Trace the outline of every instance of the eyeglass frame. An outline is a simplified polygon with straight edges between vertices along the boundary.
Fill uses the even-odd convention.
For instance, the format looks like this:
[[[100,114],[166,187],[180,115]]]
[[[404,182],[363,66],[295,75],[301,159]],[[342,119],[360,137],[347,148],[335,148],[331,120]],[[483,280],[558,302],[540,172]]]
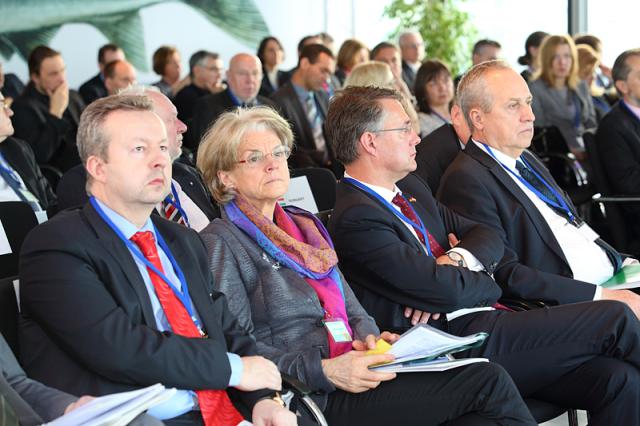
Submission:
[[[286,161],[290,157],[292,153],[292,149],[286,145],[280,144],[274,148],[271,152],[266,154],[261,151],[257,150],[252,150],[249,152],[256,154],[258,153],[262,156],[253,163],[248,160],[248,159],[236,161],[236,164],[245,164],[249,167],[254,167],[258,166],[266,161],[267,156],[270,156],[277,161]],[[285,155],[284,157],[277,157],[274,152],[281,149]]]

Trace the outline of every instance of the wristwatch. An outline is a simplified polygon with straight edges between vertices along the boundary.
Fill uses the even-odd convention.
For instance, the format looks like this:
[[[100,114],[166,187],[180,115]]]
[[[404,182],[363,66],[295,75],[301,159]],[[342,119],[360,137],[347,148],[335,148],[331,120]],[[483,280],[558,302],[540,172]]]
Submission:
[[[263,400],[271,400],[275,402],[281,406],[286,408],[286,403],[283,399],[280,392],[279,391],[275,391],[272,395],[263,397],[259,399],[256,403]]]
[[[448,252],[447,255],[451,260],[457,263],[457,266],[462,267],[466,267],[466,263],[462,255],[456,252]]]

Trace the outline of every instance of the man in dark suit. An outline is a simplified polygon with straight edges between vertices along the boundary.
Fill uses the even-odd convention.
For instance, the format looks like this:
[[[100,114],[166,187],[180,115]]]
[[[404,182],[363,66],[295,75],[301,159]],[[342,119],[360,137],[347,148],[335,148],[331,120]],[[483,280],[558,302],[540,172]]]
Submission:
[[[13,122],[16,137],[24,140],[29,143],[33,150],[38,164],[48,164],[58,168],[63,172],[79,163],[79,159],[75,140],[78,123],[84,104],[79,94],[69,89],[65,74],[65,63],[59,52],[45,46],[38,46],[31,52],[28,61],[30,80],[22,95],[18,97],[12,105],[15,115]]]
[[[433,194],[437,193],[441,178],[447,168],[458,154],[464,147],[470,136],[470,132],[459,106],[454,103],[451,109],[452,124],[445,124],[422,139],[420,143],[416,148],[416,158],[417,168],[415,173],[426,181]]]
[[[23,201],[29,203],[36,211],[53,209],[56,202],[56,197],[47,180],[42,174],[40,169],[35,160],[33,152],[26,142],[11,137],[14,131],[11,121],[12,111],[0,93],[0,201]]]
[[[184,224],[198,231],[204,228],[213,219],[220,216],[219,209],[206,188],[198,171],[193,167],[179,161],[181,151],[182,137],[187,128],[177,117],[176,108],[167,97],[157,90],[146,88],[133,88],[120,93],[120,96],[125,96],[146,94],[152,102],[155,113],[159,115],[165,125],[172,161],[172,184],[186,219],[180,222],[178,215],[171,216],[173,220]],[[67,172],[60,181],[57,188],[60,209],[83,206],[89,200],[85,189],[86,183],[86,171],[83,166],[79,165]],[[163,205],[158,205],[157,209],[159,213],[164,215]]]
[[[191,83],[180,90],[173,99],[173,101],[178,111],[178,116],[180,120],[190,125],[193,115],[196,102],[204,96],[219,92],[223,89],[222,80],[223,65],[222,60],[217,53],[211,52],[204,50],[199,50],[192,55],[189,60],[190,70],[189,75]]]
[[[259,105],[273,106],[273,101],[258,95],[262,78],[262,67],[260,61],[255,55],[241,53],[232,57],[226,75],[227,89],[219,93],[201,97],[196,103],[193,110],[193,119],[189,129],[185,136],[185,146],[195,154],[201,139],[208,129],[222,113],[240,107],[249,107]]]
[[[521,312],[508,312],[495,304],[502,292],[491,276],[503,253],[502,240],[490,227],[467,220],[437,203],[417,177],[400,182],[415,168],[415,146],[419,141],[403,108],[398,93],[387,89],[354,87],[345,89],[332,100],[327,122],[338,160],[345,165],[345,177],[338,185],[336,204],[329,222],[329,227],[343,272],[363,306],[382,328],[405,328],[411,325],[404,308],[410,306],[426,314],[441,314],[431,324],[457,335],[485,332],[490,334],[484,346],[464,351],[460,356],[482,356],[500,364],[509,372],[524,397],[532,396],[555,404],[589,409],[592,424],[635,423],[640,422],[640,351],[640,324],[630,309],[622,303],[611,301],[578,304]]]
[[[25,87],[21,80],[14,74],[11,73],[7,74],[3,72],[3,65],[0,61],[0,93],[11,102],[17,97],[21,94]]]
[[[170,150],[163,122],[153,111],[151,101],[143,96],[112,96],[92,102],[83,116],[78,131],[79,150],[88,174],[88,187],[92,197],[84,209],[65,212],[34,230],[24,242],[21,255],[21,343],[23,364],[32,377],[68,392],[100,395],[159,383],[180,389],[169,401],[149,411],[153,415],[180,424],[238,424],[242,418],[283,425],[295,425],[295,416],[278,403],[277,391],[282,385],[276,365],[256,354],[255,342],[240,330],[222,295],[214,291],[204,244],[195,231],[149,214],[168,193],[171,181]]]
[[[600,238],[579,218],[573,205],[538,159],[526,149],[531,143],[534,116],[530,106],[531,95],[524,79],[503,62],[495,61],[471,68],[468,79],[463,78],[458,93],[460,102],[473,133],[464,151],[459,154],[443,176],[438,194],[439,200],[452,209],[468,218],[490,226],[502,237],[507,251],[494,273],[495,279],[502,286],[504,296],[509,298],[542,301],[546,304],[555,305],[602,299],[612,299],[627,302],[636,313],[640,313],[640,296],[627,290],[617,291],[605,289],[595,285],[611,277],[621,264],[620,255]],[[493,101],[488,107],[484,105],[485,98]]]
[[[298,66],[293,73],[291,79],[272,95],[272,99],[276,104],[281,114],[291,124],[294,136],[294,150],[288,164],[295,168],[310,167],[327,167],[331,165],[331,157],[323,129],[329,99],[327,93],[323,89],[323,85],[335,69],[335,62],[333,54],[326,46],[318,44],[304,46],[299,57]]]
[[[87,105],[97,99],[108,95],[104,82],[104,76],[103,74],[105,66],[111,62],[117,60],[125,61],[125,55],[121,48],[114,44],[110,43],[102,46],[98,52],[98,61],[99,73],[95,76],[81,85],[79,89],[80,94]]]
[[[623,52],[616,60],[612,71],[612,75],[616,88],[622,99],[607,113],[598,127],[596,137],[598,150],[608,182],[615,193],[629,195],[640,195],[640,85],[638,77],[640,70],[640,50],[634,49]],[[627,218],[626,222],[633,235],[631,240],[640,241],[640,203],[622,203]]]
[[[425,55],[424,42],[420,33],[415,31],[402,33],[400,36],[398,42],[401,51],[402,63],[402,77],[413,94],[414,91],[415,80],[417,71],[420,66]]]

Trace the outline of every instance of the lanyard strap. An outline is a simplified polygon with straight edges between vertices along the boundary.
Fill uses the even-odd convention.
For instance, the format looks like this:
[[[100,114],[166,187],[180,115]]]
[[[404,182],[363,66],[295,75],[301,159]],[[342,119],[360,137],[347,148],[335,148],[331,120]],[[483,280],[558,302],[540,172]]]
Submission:
[[[142,253],[138,247],[128,239],[124,235],[120,229],[115,225],[98,204],[94,196],[90,196],[90,202],[99,215],[124,243],[131,252],[150,269],[164,281],[183,304],[189,315],[193,320],[198,328],[202,329],[200,322],[195,315],[188,289],[188,286],[182,270],[173,256],[162,236],[152,223],[154,233],[160,246],[169,260],[181,284],[181,289],[176,288],[172,281],[168,279],[166,275],[155,267]]]
[[[441,120],[444,124],[448,124],[452,122],[451,121],[446,119],[446,118],[439,114],[439,113],[432,109],[431,112],[433,114]]]
[[[521,156],[521,160],[532,172],[535,176],[554,196],[555,200],[551,200],[535,188],[531,184],[500,161],[495,155],[495,154],[489,146],[483,143],[483,145],[487,151],[503,168],[517,179],[539,198],[548,205],[564,211],[570,222],[578,227],[578,221],[569,208],[563,197],[549,184],[546,181],[534,168],[530,166],[523,156]]]
[[[178,196],[177,190],[174,183],[172,181],[171,186],[171,191],[173,196],[173,200],[168,195],[164,200],[178,210],[181,215],[184,219],[187,227],[191,228],[186,211],[182,208],[180,200]]]
[[[573,95],[573,98],[575,107],[574,124],[574,125],[577,130],[580,126],[581,122],[581,107],[580,100],[576,93],[572,91]]]
[[[427,231],[422,221],[408,201],[407,204],[413,212],[419,223],[416,223],[399,211],[390,203],[376,192],[354,179],[345,177],[341,180],[360,189],[373,197],[405,223],[413,227],[417,231],[421,232],[424,238],[428,256],[433,256],[429,244],[429,240]],[[400,194],[403,198],[402,194]]]

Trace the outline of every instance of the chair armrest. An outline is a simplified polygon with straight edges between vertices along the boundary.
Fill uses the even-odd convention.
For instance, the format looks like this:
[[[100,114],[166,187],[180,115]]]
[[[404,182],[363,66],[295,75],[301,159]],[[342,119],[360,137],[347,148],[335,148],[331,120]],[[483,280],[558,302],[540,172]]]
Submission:
[[[614,203],[636,202],[640,202],[640,196],[633,196],[618,194],[603,196],[599,193],[593,194],[592,200],[593,202]]]

